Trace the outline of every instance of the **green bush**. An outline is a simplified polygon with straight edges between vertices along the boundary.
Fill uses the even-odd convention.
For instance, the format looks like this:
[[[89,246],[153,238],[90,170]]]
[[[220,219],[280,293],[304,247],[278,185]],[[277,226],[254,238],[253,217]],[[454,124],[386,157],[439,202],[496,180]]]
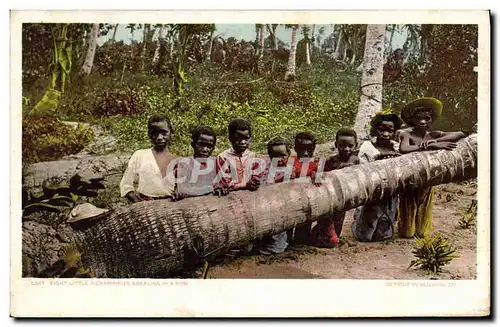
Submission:
[[[23,162],[33,162],[57,160],[66,155],[75,154],[81,151],[93,138],[93,132],[82,125],[78,125],[76,129],[69,125],[62,123],[58,118],[45,116],[29,116],[23,119],[22,126],[22,152]]]
[[[140,116],[118,117],[109,118],[108,126],[119,141],[118,146],[120,150],[131,151],[150,146],[147,134],[147,119],[153,113],[165,113],[171,120],[173,127],[173,138],[170,150],[179,155],[191,155],[190,135],[193,128],[201,124],[208,124],[214,129],[218,137],[215,155],[231,146],[227,138],[227,124],[232,118],[242,117],[251,119],[254,131],[251,147],[254,151],[264,152],[268,140],[279,134],[292,139],[300,131],[313,131],[320,142],[330,141],[335,132],[341,127],[353,125],[359,99],[359,75],[351,73],[338,73],[333,78],[319,69],[299,68],[296,81],[289,83],[261,77],[257,82],[251,74],[238,72],[234,73],[219,72],[209,65],[194,70],[183,96],[174,98],[165,84],[165,79],[154,78],[144,81],[143,85],[137,88],[146,112]],[[214,74],[219,74],[216,80],[210,79]]]
[[[105,90],[97,99],[95,107],[93,111],[94,115],[98,117],[106,117],[118,115],[123,116],[136,116],[145,112],[145,107],[141,100],[141,97],[138,91],[128,87],[123,89],[114,91]]]

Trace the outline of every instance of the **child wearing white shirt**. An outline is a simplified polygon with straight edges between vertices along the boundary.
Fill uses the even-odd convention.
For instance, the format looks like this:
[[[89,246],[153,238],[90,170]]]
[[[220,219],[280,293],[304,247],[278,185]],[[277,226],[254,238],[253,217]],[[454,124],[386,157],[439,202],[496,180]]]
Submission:
[[[170,122],[166,116],[162,115],[153,115],[148,122],[148,135],[152,144],[152,148],[139,150],[134,153],[130,159],[126,170],[122,178],[120,185],[120,192],[122,197],[125,197],[134,203],[147,200],[167,198],[171,198],[174,192],[174,185],[168,177],[167,179],[167,173],[171,174],[174,172],[168,172],[168,168],[175,156],[168,152],[168,146],[171,140],[172,128]],[[138,181],[138,185],[137,189],[134,188],[134,181]]]

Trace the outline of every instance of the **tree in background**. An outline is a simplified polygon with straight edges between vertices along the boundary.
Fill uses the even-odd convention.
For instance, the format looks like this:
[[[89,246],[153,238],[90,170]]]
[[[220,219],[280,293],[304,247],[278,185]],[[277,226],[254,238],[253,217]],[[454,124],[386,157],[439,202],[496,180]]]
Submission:
[[[358,135],[359,141],[368,138],[369,124],[373,116],[381,110],[382,102],[382,90],[384,57],[385,35],[385,25],[367,25],[366,34],[365,52],[363,60],[363,66],[361,84],[361,93],[359,106],[355,121],[354,128]]]
[[[64,93],[66,84],[72,67],[72,49],[71,40],[68,40],[68,24],[55,24],[52,28],[52,37],[53,43],[52,62],[50,65],[50,83],[48,89],[42,98],[34,107],[30,112],[30,115],[41,115],[54,114],[61,98],[62,93]]]
[[[81,72],[82,75],[89,75],[91,72],[93,65],[99,34],[100,24],[98,23],[94,23],[91,30],[90,35],[85,61],[82,67]]]
[[[425,96],[430,96],[438,98],[443,102],[443,113],[440,119],[436,122],[435,127],[444,130],[470,130],[477,121],[477,74],[475,70],[478,65],[478,31],[476,25],[453,25],[437,24],[428,27],[416,28],[417,37],[409,33],[411,44],[422,44],[426,51],[421,51],[421,47],[413,48],[417,51],[416,55],[410,55],[405,63],[402,78],[391,84],[389,88],[384,85],[384,106],[400,111],[406,103],[418,97]],[[464,121],[463,117],[468,117]]]
[[[290,52],[289,54],[287,70],[285,74],[285,79],[286,81],[295,79],[296,69],[296,63],[297,41],[297,29],[300,27],[297,25],[285,25],[285,28],[291,29],[291,39]]]

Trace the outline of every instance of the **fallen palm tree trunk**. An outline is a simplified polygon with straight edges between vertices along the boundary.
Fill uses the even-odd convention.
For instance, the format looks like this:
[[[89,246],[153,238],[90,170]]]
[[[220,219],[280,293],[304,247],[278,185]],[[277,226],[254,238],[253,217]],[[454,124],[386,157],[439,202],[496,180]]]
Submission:
[[[92,226],[77,232],[76,241],[82,253],[82,262],[98,277],[165,277],[177,271],[192,269],[190,265],[196,257],[214,250],[221,252],[265,235],[283,231],[305,221],[313,221],[337,211],[352,209],[369,201],[375,201],[407,189],[442,184],[477,177],[477,134],[460,141],[455,150],[411,153],[397,158],[369,163],[326,173],[323,186],[319,187],[301,183],[277,184],[266,186],[255,192],[239,191],[220,198],[213,196],[190,198],[177,202],[162,200],[137,203],[111,213],[104,219],[95,221]]]

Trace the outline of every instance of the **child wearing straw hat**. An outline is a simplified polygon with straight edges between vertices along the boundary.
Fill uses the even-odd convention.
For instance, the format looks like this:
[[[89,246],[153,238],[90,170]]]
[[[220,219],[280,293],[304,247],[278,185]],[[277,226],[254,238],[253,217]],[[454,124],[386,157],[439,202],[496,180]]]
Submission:
[[[430,97],[425,97],[413,101],[404,107],[401,113],[401,118],[410,128],[400,133],[400,152],[404,154],[418,151],[435,150],[453,150],[456,146],[457,141],[467,136],[465,132],[453,132],[431,131],[430,128],[432,124],[442,114],[442,103],[438,99]],[[432,203],[434,190],[433,186],[419,189],[407,191],[400,196],[400,200],[398,214],[398,233],[400,237],[406,238],[410,238],[414,236],[423,237],[429,236],[432,229]]]

